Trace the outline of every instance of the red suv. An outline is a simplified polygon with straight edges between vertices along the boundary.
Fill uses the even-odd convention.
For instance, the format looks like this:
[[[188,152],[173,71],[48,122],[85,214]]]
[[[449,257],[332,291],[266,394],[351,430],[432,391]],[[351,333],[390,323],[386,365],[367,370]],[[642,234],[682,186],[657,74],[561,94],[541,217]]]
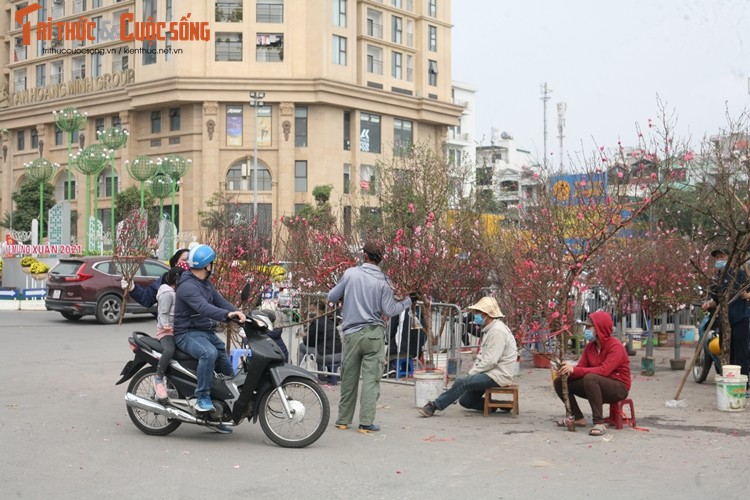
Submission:
[[[112,324],[118,322],[123,294],[121,283],[122,275],[117,272],[116,265],[111,256],[92,256],[64,258],[49,271],[47,279],[47,293],[45,303],[47,310],[60,312],[62,316],[69,320],[75,321],[86,315],[94,315],[101,324]],[[156,279],[160,278],[164,272],[168,271],[168,266],[159,261],[147,259],[142,264],[134,280],[140,286],[147,287]],[[155,314],[157,309],[155,305],[147,309],[129,298],[125,312],[138,314],[149,313]]]

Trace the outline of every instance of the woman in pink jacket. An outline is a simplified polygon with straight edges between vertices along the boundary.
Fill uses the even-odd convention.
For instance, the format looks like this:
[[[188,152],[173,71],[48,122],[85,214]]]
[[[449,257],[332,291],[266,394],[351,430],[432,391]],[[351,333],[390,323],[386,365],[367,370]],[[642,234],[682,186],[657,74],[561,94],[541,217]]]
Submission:
[[[562,376],[567,374],[571,412],[576,426],[585,427],[586,421],[578,405],[575,396],[587,399],[591,407],[594,426],[589,434],[597,436],[603,435],[606,429],[604,424],[603,403],[614,403],[627,398],[631,384],[630,367],[628,355],[622,343],[617,339],[612,337],[613,321],[607,312],[596,312],[591,314],[586,322],[587,327],[583,334],[587,342],[577,365],[562,363],[558,370],[553,386],[561,400],[563,399],[562,390]],[[565,421],[559,421],[558,426],[565,426]]]

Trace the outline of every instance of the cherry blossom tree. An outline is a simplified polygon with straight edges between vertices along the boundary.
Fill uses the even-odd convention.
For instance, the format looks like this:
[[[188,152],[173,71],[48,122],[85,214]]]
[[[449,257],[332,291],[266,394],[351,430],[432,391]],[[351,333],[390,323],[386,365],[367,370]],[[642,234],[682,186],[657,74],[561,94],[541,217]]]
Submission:
[[[148,236],[147,218],[138,208],[128,213],[118,226],[114,244],[113,260],[117,270],[128,283],[132,283],[143,263],[158,246],[156,240]],[[119,324],[123,322],[130,287],[125,287],[120,309]]]

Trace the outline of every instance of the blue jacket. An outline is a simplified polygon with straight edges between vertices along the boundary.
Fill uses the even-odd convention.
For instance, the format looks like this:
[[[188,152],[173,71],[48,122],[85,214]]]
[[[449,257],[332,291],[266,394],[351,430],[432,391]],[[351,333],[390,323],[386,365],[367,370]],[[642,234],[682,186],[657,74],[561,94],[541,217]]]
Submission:
[[[717,303],[719,302],[719,295],[723,294],[728,288],[731,289],[729,295],[730,300],[737,292],[747,284],[748,278],[743,269],[729,269],[725,274],[719,269],[714,276],[714,281],[709,289],[711,298]],[[738,298],[729,304],[729,317],[730,325],[733,325],[746,318],[750,318],[750,303],[743,298],[737,297]],[[724,276],[721,282],[719,281],[723,273]]]
[[[223,322],[227,320],[228,314],[238,310],[235,306],[222,297],[220,293],[215,290],[209,280],[200,280],[192,272],[186,271],[181,277],[176,290],[174,326],[174,333],[177,335],[196,330],[205,331],[213,331],[218,322]]]
[[[134,284],[133,290],[130,291],[128,295],[141,305],[148,308],[156,304],[157,302],[157,293],[161,283],[161,278],[158,278],[147,287],[143,287],[137,284]]]

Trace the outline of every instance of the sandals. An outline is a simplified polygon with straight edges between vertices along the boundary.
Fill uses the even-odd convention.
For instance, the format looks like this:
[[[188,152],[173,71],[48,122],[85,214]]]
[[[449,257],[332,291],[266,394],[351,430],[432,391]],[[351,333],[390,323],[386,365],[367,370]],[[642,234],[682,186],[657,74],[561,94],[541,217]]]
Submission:
[[[585,419],[581,419],[579,420],[575,420],[574,422],[576,427],[586,427],[586,421]],[[567,424],[565,419],[561,419],[557,421],[557,426],[560,427],[567,427]]]
[[[603,424],[595,424],[591,430],[590,429],[589,435],[594,436],[601,436],[605,434],[606,432],[606,426]]]

